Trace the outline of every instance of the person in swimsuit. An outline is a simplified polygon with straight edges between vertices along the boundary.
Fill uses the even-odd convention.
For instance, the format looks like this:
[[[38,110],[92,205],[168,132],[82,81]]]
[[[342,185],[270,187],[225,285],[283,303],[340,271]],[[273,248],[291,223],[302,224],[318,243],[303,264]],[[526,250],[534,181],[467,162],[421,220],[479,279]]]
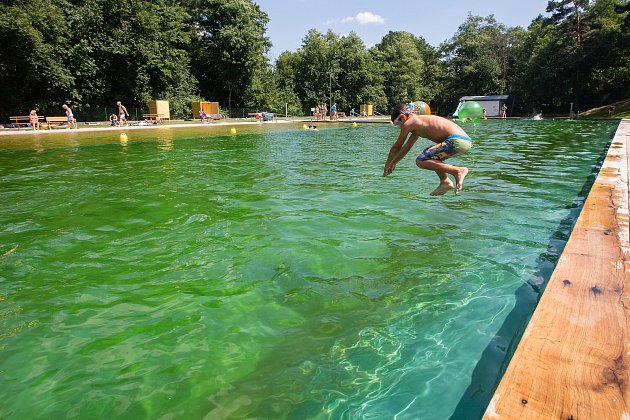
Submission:
[[[128,125],[127,118],[129,114],[125,106],[121,104],[121,101],[117,101],[118,111],[118,116],[119,126]]]
[[[29,116],[29,120],[33,129],[34,130],[38,130],[40,129],[40,125],[39,118],[36,112],[36,110],[31,110]]]
[[[416,164],[419,168],[433,170],[440,179],[440,185],[430,194],[434,196],[443,194],[455,187],[455,195],[460,192],[465,178],[468,173],[468,168],[455,166],[445,163],[445,159],[468,152],[472,144],[472,140],[460,126],[450,120],[434,115],[421,115],[413,114],[407,104],[401,103],[394,108],[391,117],[393,124],[400,127],[400,133],[395,143],[391,148],[385,164],[383,176],[388,176],[393,172],[397,163],[408,153],[419,137],[427,138],[436,144],[425,149],[416,159]],[[455,180],[455,184],[449,179],[448,174],[452,175]]]
[[[67,117],[68,123],[66,128],[70,129],[70,126],[73,126],[76,130],[77,128],[76,119],[74,118],[73,113],[71,109],[67,104],[63,104],[62,107],[65,111]]]

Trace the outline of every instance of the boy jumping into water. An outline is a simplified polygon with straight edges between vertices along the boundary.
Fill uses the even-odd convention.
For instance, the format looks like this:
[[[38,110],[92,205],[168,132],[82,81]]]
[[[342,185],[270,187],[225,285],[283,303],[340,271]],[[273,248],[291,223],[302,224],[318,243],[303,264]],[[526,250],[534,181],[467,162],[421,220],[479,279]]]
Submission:
[[[450,157],[465,153],[471,148],[472,140],[460,126],[449,120],[435,115],[415,115],[407,105],[402,103],[397,105],[392,112],[391,119],[394,124],[400,127],[400,133],[396,141],[390,150],[385,166],[383,176],[388,176],[393,172],[397,163],[408,153],[419,137],[427,138],[436,144],[425,149],[416,159],[416,165],[423,169],[433,170],[438,176],[441,184],[430,194],[433,196],[442,195],[451,189],[455,187],[455,195],[459,193],[463,185],[464,179],[468,172],[468,168],[449,165],[443,161]],[[446,174],[451,174],[455,179],[455,185],[449,178]]]

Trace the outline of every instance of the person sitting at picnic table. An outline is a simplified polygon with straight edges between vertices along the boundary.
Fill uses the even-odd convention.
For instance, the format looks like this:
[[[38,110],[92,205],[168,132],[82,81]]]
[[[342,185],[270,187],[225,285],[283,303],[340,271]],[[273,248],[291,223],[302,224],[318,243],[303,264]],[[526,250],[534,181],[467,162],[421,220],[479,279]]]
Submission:
[[[29,120],[34,131],[35,130],[39,130],[40,128],[39,118],[36,112],[36,110],[31,110],[29,116]]]
[[[199,116],[202,123],[207,119],[207,114],[202,110],[199,111]]]

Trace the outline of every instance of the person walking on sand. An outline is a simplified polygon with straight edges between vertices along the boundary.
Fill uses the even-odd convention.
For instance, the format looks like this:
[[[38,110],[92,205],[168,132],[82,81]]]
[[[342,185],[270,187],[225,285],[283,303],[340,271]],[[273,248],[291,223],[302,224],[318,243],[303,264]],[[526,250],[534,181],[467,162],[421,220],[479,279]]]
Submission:
[[[73,113],[71,109],[67,104],[63,104],[62,107],[65,111],[67,118],[68,123],[67,125],[68,130],[72,124],[73,128],[77,129],[76,119],[74,117]]]
[[[504,103],[501,108],[501,117],[503,118],[507,118],[507,110],[508,108],[506,104]]]
[[[413,114],[407,104],[401,102],[394,109],[391,115],[392,124],[400,127],[400,134],[391,148],[386,161],[383,176],[388,176],[393,172],[397,164],[411,149],[419,137],[427,138],[436,144],[425,149],[416,159],[416,165],[420,168],[434,171],[440,179],[440,185],[430,194],[433,196],[442,195],[454,187],[456,195],[461,191],[465,177],[469,172],[468,168],[455,166],[445,163],[445,159],[468,152],[472,144],[472,140],[460,126],[450,120],[434,115],[421,115]],[[455,184],[449,179],[448,174],[452,175],[455,180]]]
[[[125,106],[123,105],[122,105],[121,101],[117,101],[116,105],[118,106],[118,116],[119,126],[121,126],[128,125],[127,118],[129,114]]]

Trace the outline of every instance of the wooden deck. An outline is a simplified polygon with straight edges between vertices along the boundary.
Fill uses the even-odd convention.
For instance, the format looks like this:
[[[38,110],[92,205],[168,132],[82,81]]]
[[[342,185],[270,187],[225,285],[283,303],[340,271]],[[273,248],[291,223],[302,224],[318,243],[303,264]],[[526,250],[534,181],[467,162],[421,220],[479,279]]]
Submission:
[[[628,167],[630,163],[630,120],[622,120],[618,128],[601,170],[590,192],[566,246],[516,351],[484,415],[484,419],[630,419],[630,312],[630,268],[628,206]]]

